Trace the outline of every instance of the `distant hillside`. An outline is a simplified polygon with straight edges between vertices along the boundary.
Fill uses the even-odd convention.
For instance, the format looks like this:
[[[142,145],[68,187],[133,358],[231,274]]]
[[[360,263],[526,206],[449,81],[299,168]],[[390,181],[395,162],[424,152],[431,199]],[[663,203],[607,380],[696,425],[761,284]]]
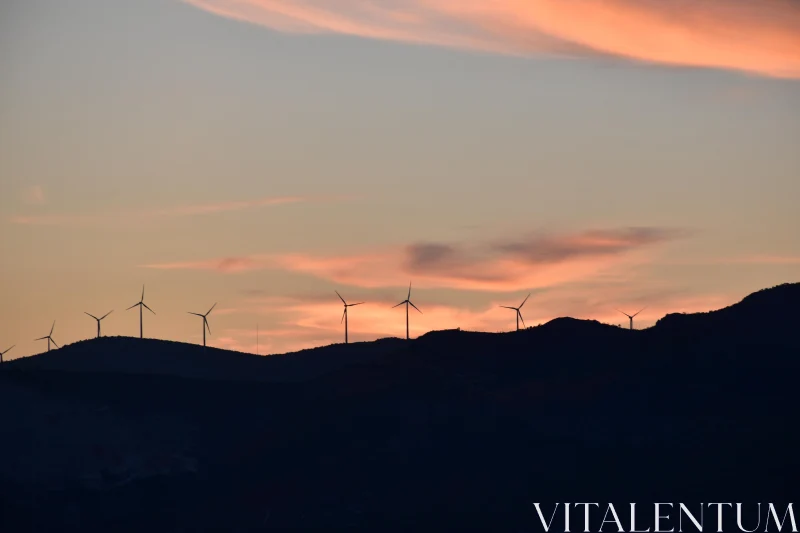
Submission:
[[[800,370],[800,284],[787,284],[756,293],[729,307],[707,313],[669,315],[647,330],[631,331],[590,321],[562,318],[519,332],[496,334],[454,330],[430,332],[411,342],[397,339],[327,347],[279,356],[261,357],[162,341],[116,338],[86,341],[0,366],[0,518],[3,531],[77,531],[86,532],[311,530],[316,531],[485,531],[504,532],[541,531],[531,503],[576,502],[784,502],[796,496],[800,470],[796,383]]]
[[[410,342],[393,338],[347,345],[339,344],[280,355],[265,357],[176,342],[124,337],[107,337],[83,341],[49,352],[10,362],[4,369],[115,373],[153,374],[213,380],[284,381],[302,381],[355,365],[380,362],[393,354],[411,352],[418,354],[428,352],[438,358],[466,358],[477,353],[513,357],[521,353],[530,354],[560,353],[584,344],[596,353],[614,353],[642,342],[668,344],[715,337],[720,343],[731,342],[746,334],[768,335],[773,338],[789,335],[799,318],[800,283],[786,284],[749,295],[740,302],[723,309],[704,313],[666,315],[650,329],[631,331],[593,321],[558,318],[538,327],[507,333],[487,333],[452,330],[429,332]]]

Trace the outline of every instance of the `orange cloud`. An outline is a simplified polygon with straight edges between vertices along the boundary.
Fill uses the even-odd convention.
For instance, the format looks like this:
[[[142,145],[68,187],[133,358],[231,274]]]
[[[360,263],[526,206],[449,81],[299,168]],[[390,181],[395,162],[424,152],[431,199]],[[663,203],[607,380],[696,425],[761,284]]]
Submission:
[[[556,235],[534,234],[524,238],[471,245],[459,245],[436,243],[425,243],[408,246],[403,250],[388,250],[384,252],[337,257],[324,257],[296,254],[274,257],[274,263],[287,270],[305,273],[346,285],[375,288],[397,286],[410,277],[421,288],[445,288],[480,291],[505,292],[528,288],[548,287],[601,275],[614,276],[613,270],[647,261],[646,247],[684,236],[687,232],[658,228],[625,228],[615,230],[589,231],[576,234]]]
[[[548,287],[598,276],[613,277],[616,268],[648,262],[647,247],[685,236],[687,231],[660,228],[623,228],[611,230],[595,230],[572,234],[534,234],[518,239],[466,245],[462,244],[422,243],[401,248],[339,256],[324,256],[305,254],[261,255],[215,259],[190,262],[178,262],[144,265],[148,268],[171,270],[206,270],[228,273],[270,268],[306,274],[340,284],[368,288],[393,287],[405,284],[410,277],[419,288],[443,288],[495,292],[504,292],[527,288]]]
[[[399,0],[392,2],[372,2],[361,0],[183,0],[189,4],[221,16],[257,24],[281,31],[299,33],[333,33],[404,42],[429,44],[519,55],[539,53],[566,53],[574,55],[604,54],[662,64],[730,69],[770,76],[800,78],[800,4],[795,0],[697,0],[689,2],[669,2],[656,0],[501,0]]]

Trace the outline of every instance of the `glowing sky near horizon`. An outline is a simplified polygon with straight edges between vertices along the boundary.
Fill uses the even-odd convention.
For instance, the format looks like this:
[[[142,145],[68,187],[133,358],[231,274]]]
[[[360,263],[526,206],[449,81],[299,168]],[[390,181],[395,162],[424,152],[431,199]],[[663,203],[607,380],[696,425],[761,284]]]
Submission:
[[[410,280],[414,283],[412,299],[425,313],[411,316],[411,335],[452,327],[498,331],[514,328],[514,315],[498,305],[516,305],[533,292],[522,313],[529,326],[566,315],[624,325],[617,308],[632,312],[647,306],[636,322],[644,328],[668,312],[703,311],[727,305],[760,288],[800,280],[800,149],[800,3],[795,0],[710,0],[659,2],[652,0],[464,0],[325,0],[13,0],[0,4],[0,351],[16,343],[8,358],[29,355],[47,347],[31,340],[46,334],[55,319],[54,339],[62,345],[92,336],[96,324],[82,313],[111,314],[102,326],[107,335],[138,335],[138,312],[123,310],[137,302],[143,283],[156,316],[145,316],[146,336],[201,343],[201,321],[186,312],[205,312],[215,301],[209,345],[254,352],[259,325],[261,353],[274,353],[342,341],[341,310],[334,288],[353,301],[368,301],[350,313],[351,341],[404,335],[404,313],[389,307],[404,299]]]

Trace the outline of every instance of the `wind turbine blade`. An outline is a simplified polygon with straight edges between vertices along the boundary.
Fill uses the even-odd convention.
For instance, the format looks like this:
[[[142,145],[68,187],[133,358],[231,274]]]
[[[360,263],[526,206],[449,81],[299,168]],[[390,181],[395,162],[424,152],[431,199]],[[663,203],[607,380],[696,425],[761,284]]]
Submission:
[[[51,338],[50,337],[50,341],[57,347],[55,348],[59,348],[58,344]]]
[[[51,328],[50,334],[51,336],[54,330],[55,322],[55,321],[54,322]]]
[[[12,346],[3,352],[2,353],[3,355],[9,352],[9,351],[15,347],[15,345],[12,345]]]
[[[42,338],[33,339],[36,341],[43,340],[45,340],[49,337],[46,336],[44,337],[40,337]]]
[[[140,303],[137,303],[133,305],[126,309],[127,310],[129,310],[134,308],[140,305]]]
[[[204,316],[204,322],[205,326],[207,329],[209,334],[211,333],[210,326],[206,318]]]
[[[111,314],[112,312],[113,314],[113,310],[111,310],[102,317],[99,319],[101,320],[105,318]]]
[[[391,307],[394,308],[395,308],[405,304],[407,304],[405,303],[409,300],[401,302],[394,306]]]
[[[347,304],[348,307],[350,307],[364,304],[366,302],[357,302],[359,303]]]
[[[213,310],[217,304],[216,302],[212,307],[206,314],[207,317]]]
[[[411,301],[407,302],[413,307],[419,312],[420,312],[421,315],[422,313],[422,311],[417,308]]]
[[[505,306],[499,306],[499,307],[508,309],[517,311],[518,309],[513,307]]]
[[[189,314],[203,318],[204,318],[203,315],[196,313],[190,312],[186,312]]]
[[[347,304],[343,297],[335,290],[335,292],[340,299],[343,303],[343,304],[347,305]]]
[[[630,318],[632,318],[631,316],[624,312],[618,309],[617,310],[617,311]]]
[[[343,323],[344,319],[346,315],[346,307],[345,310],[343,313],[342,317],[340,321],[340,324]]]
[[[141,297],[140,301],[143,302],[144,297],[145,293],[145,286],[143,283],[143,288]]]
[[[520,310],[523,307],[529,297],[530,297],[531,293],[529,293],[520,305],[519,308]]]
[[[411,286],[411,281],[409,284],[409,288],[408,293],[407,300],[410,300]]]
[[[146,308],[152,313],[155,315],[156,313],[145,304],[142,301],[142,304],[140,305],[142,305]]]
[[[524,327],[525,326],[526,328],[526,325],[523,318],[521,314],[521,311],[517,310],[517,312],[521,321],[522,321]]]
[[[96,320],[100,320],[98,318],[93,315],[86,312],[83,312],[86,314]]]
[[[646,308],[647,307],[643,308],[633,315],[632,317],[634,317],[641,313],[642,311],[646,309]]]

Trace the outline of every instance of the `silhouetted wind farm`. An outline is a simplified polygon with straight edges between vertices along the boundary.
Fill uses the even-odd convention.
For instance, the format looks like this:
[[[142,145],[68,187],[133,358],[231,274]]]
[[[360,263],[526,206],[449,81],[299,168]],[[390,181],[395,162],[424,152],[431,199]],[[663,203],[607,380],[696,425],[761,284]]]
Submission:
[[[49,334],[46,336],[34,340],[40,341],[38,340],[47,340],[48,344],[47,347],[48,345],[47,351],[49,352],[51,348],[51,343],[56,346],[57,349],[59,347],[58,346],[54,340],[53,341],[52,336],[54,329],[55,325],[55,321],[54,321]]]
[[[158,531],[173,514],[186,530],[265,530],[271,530],[442,531],[441,523],[466,531],[531,531],[530,495],[554,491],[558,496],[575,494],[576,487],[612,501],[634,501],[643,494],[729,494],[753,503],[783,488],[800,473],[795,456],[800,443],[793,381],[800,369],[797,323],[800,318],[800,283],[757,292],[728,307],[707,312],[669,314],[636,335],[599,321],[560,318],[517,332],[432,331],[410,341],[393,338],[349,345],[340,344],[266,357],[161,340],[106,337],[81,341],[55,351],[5,362],[0,369],[0,405],[3,427],[0,455],[14,459],[0,462],[0,501],[4,531],[60,531],[79,515],[81,532],[96,533],[111,531]],[[565,479],[564,464],[576,466]],[[773,428],[785,428],[776,440]]]
[[[406,339],[408,340],[410,339],[409,328],[409,306],[414,307],[422,315],[422,311],[413,304],[410,299],[411,291],[411,282],[409,286],[407,298],[403,301],[399,303],[391,308],[395,308],[405,304],[406,309]]]
[[[349,344],[349,308],[367,303],[363,301],[352,303],[348,303],[338,290],[333,290],[343,305],[343,312],[339,323],[344,323],[344,344]],[[406,299],[391,307],[394,308],[405,306],[406,340],[410,340],[410,308],[412,307],[422,315],[422,311],[411,301],[412,284],[410,282]],[[208,318],[218,303],[214,303],[210,309],[205,313],[187,312],[202,319],[202,346],[207,347],[207,335],[212,334]],[[153,315],[157,314],[144,302],[145,292],[145,286],[143,285],[140,300],[125,310],[129,310],[139,307],[139,338],[143,340],[143,310],[147,308]],[[518,306],[498,306],[501,308],[515,311],[516,332],[527,327],[524,320],[521,310],[531,296],[530,292]],[[84,311],[84,314],[96,321],[96,338],[102,338],[102,321],[112,314],[112,310],[100,317]],[[48,335],[35,339],[36,341],[43,340],[48,340],[48,352],[52,345],[59,347],[52,338],[55,322]],[[634,314],[630,315],[618,309],[616,310],[629,318],[631,331],[633,327],[633,319],[645,309],[645,307]],[[260,356],[260,327],[257,323],[256,332],[256,354]],[[0,357],[7,353],[3,352]]]
[[[209,334],[211,333],[209,324],[207,318],[213,310],[218,303],[214,303],[214,305],[204,314],[202,314],[191,312],[188,313],[195,316],[201,317],[203,322],[202,332],[203,336],[203,346],[206,347],[206,331],[207,329]]]
[[[349,344],[348,331],[348,308],[351,307],[364,304],[366,302],[360,302],[356,303],[348,304],[342,296],[336,291],[335,291],[337,295],[343,303],[344,309],[341,321],[343,321],[345,326],[345,344]]]
[[[632,330],[634,329],[633,324],[633,319],[644,310],[646,309],[646,307],[639,310],[639,311],[632,315],[630,315],[618,309],[616,310],[618,311],[629,318],[629,329]]]
[[[113,310],[107,313],[101,317],[99,318],[87,312],[83,312],[87,315],[95,320],[97,324],[97,338],[101,338],[101,321],[111,314]]]
[[[531,294],[529,293],[523,301],[518,307],[502,306],[499,307],[515,311],[516,319],[516,331],[520,330],[519,324],[521,319],[524,327],[525,325],[524,320],[521,314],[521,309],[524,305]]]
[[[5,354],[15,347],[15,345],[12,345],[12,346],[4,351],[0,352],[0,363],[3,363],[3,358]]]
[[[143,308],[147,308],[151,313],[155,315],[156,313],[144,303],[145,287],[143,284],[142,294],[139,302],[133,305],[126,310],[132,309],[138,306],[140,313],[140,339],[143,338]]]

